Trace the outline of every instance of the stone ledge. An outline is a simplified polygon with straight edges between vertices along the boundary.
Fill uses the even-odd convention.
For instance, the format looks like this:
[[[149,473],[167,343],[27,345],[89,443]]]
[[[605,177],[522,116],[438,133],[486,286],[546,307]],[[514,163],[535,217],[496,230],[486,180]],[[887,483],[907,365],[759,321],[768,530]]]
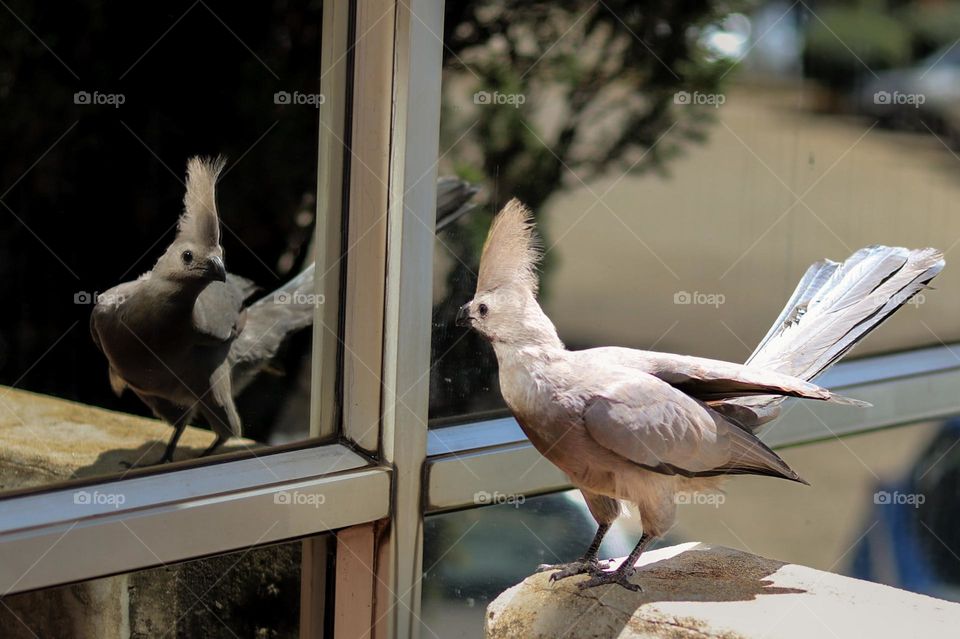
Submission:
[[[220,636],[226,619],[239,628],[262,623],[263,627],[282,627],[283,622],[274,619],[279,608],[296,610],[298,599],[300,552],[299,543],[289,543],[5,597],[0,608],[0,636],[4,639],[59,637],[122,639],[168,636]],[[0,491],[31,488],[76,478],[114,476],[127,470],[122,462],[157,461],[174,429],[163,422],[7,387],[0,387]],[[187,426],[182,436],[174,460],[194,458],[215,439],[211,431]],[[220,450],[227,452],[260,445],[249,440],[233,439]],[[198,603],[195,593],[203,593],[204,604]],[[231,579],[221,580],[226,571]]]
[[[779,562],[732,549],[692,542],[645,553],[632,580],[643,587],[643,592],[632,592],[615,585],[580,591],[576,585],[587,577],[576,577],[551,584],[548,573],[534,574],[502,594],[488,606],[485,627],[487,639],[621,638],[724,639],[761,637],[804,638],[824,636],[849,637],[956,637],[960,622],[960,604],[953,603],[802,566]]]
[[[154,462],[160,458],[173,429],[161,421],[108,410],[40,394],[0,386],[0,491],[29,488],[69,479],[109,475],[126,471],[123,463]],[[187,426],[180,440],[175,460],[189,459],[201,453],[214,439],[213,432]],[[217,452],[235,451],[259,445],[249,440],[233,439]]]

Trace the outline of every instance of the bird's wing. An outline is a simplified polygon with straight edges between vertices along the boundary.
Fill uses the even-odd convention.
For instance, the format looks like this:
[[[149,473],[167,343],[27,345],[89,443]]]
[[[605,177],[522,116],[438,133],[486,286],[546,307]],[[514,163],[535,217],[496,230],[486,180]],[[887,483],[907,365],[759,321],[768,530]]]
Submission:
[[[713,401],[755,395],[776,395],[797,397],[842,403],[863,404],[832,393],[827,389],[794,377],[759,368],[719,360],[615,347],[607,347],[581,351],[587,358],[608,362],[652,375],[691,396],[704,401]]]
[[[141,280],[136,280],[118,285],[99,295],[90,316],[90,330],[92,338],[97,348],[106,355],[102,345],[100,333],[103,323],[107,316],[113,314],[126,299],[132,296],[141,285]],[[127,387],[127,383],[110,364],[109,369],[109,378],[111,387],[116,395],[120,396]]]
[[[437,205],[435,231],[439,232],[476,207],[468,201],[480,190],[466,181],[454,177],[448,176],[438,178],[437,185]]]
[[[202,338],[208,338],[216,342],[225,342],[236,338],[243,328],[243,303],[252,290],[252,284],[243,278],[228,273],[226,282],[211,282],[198,297],[194,307],[194,328]]]
[[[643,373],[632,373],[606,385],[586,401],[582,416],[587,432],[598,444],[636,464],[657,472],[690,476],[713,476],[725,474],[755,474],[775,476],[802,481],[778,456],[753,435],[730,422],[708,407],[661,380]]]
[[[262,370],[268,365],[291,335],[311,324],[320,299],[314,290],[314,265],[312,264],[295,277],[276,290],[260,299],[247,309],[246,324],[238,339],[232,343],[229,355],[233,376],[233,391],[239,393]]]
[[[103,351],[100,335],[104,320],[116,312],[122,303],[134,295],[142,284],[142,280],[135,280],[117,285],[98,295],[90,317],[90,331],[94,342],[99,350]]]

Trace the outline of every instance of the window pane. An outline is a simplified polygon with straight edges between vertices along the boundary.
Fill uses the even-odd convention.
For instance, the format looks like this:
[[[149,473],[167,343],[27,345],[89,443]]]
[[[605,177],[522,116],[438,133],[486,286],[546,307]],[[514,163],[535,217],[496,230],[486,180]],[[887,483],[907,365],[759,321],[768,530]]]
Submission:
[[[301,542],[293,542],[251,549],[210,558],[155,568],[64,586],[4,597],[0,609],[0,620],[7,638],[46,637],[116,639],[123,637],[267,637],[281,639],[296,639],[299,635],[300,616]]]
[[[630,2],[559,6],[549,3],[447,5],[443,170],[453,170],[483,187],[478,209],[438,235],[432,409],[435,418],[458,416],[500,406],[493,354],[480,338],[454,326],[455,309],[472,297],[479,250],[493,211],[515,196],[533,208],[546,250],[540,300],[569,348],[618,345],[743,361],[769,328],[808,265],[825,257],[840,261],[861,247],[877,243],[911,247],[934,246],[946,251],[948,264],[960,235],[960,219],[952,213],[958,197],[957,112],[956,8],[952,5],[910,5],[889,14],[836,2],[817,3],[814,15],[804,4],[765,3],[746,14],[712,15],[680,5],[635,11]],[[852,356],[959,340],[960,277],[949,267],[934,284],[859,346]]]
[[[0,63],[0,129],[7,150],[0,162],[0,270],[0,290],[9,303],[0,321],[0,382],[11,388],[0,391],[0,444],[6,452],[0,470],[0,486],[18,489],[74,477],[125,472],[125,464],[156,464],[174,430],[169,425],[103,413],[22,393],[27,390],[129,414],[153,417],[154,412],[130,388],[149,396],[168,382],[180,390],[160,393],[166,418],[194,412],[176,459],[194,458],[214,440],[209,422],[223,418],[236,430],[223,401],[215,400],[219,417],[188,409],[213,397],[191,379],[212,367],[204,354],[159,348],[144,330],[133,330],[152,363],[132,367],[167,381],[138,380],[124,369],[112,385],[129,387],[118,398],[111,388],[107,360],[91,339],[90,318],[98,295],[151,270],[178,236],[177,223],[184,206],[186,160],[193,156],[225,156],[216,196],[225,269],[256,284],[255,292],[232,279],[222,285],[206,255],[196,254],[211,291],[219,285],[251,293],[246,304],[283,302],[274,292],[311,262],[316,195],[321,2],[305,0],[248,7],[218,0],[205,3],[82,4],[63,11],[45,12],[26,2],[12,2],[0,29],[6,52]],[[294,332],[265,371],[248,385],[235,374],[233,387],[244,440],[234,439],[216,452],[236,451],[307,438],[310,330]],[[245,339],[267,327],[264,317],[249,310],[244,323],[233,303],[210,313],[198,338],[208,354],[246,332]],[[103,350],[126,350],[100,340]],[[258,354],[252,345],[238,354]]]
[[[571,561],[582,555],[596,530],[596,525],[578,492],[571,491],[560,494],[528,498],[503,495],[503,504],[427,517],[424,532],[424,567],[422,613],[424,636],[455,637],[481,637],[486,605],[502,591],[526,577],[540,564],[553,564]],[[627,554],[633,545],[632,531],[621,522],[615,525],[604,541],[601,551],[602,556],[619,556]]]
[[[960,471],[960,418],[945,422],[923,423],[780,450],[783,459],[812,485],[808,486],[760,477],[735,477],[725,484],[723,494],[706,495],[680,507],[676,527],[658,546],[694,541],[727,546],[785,562],[801,564],[960,602],[960,540],[957,535]],[[541,562],[569,561],[584,553],[596,526],[574,490],[563,494],[430,517],[425,530],[424,624],[440,637],[482,637],[484,607],[501,592],[531,574]],[[599,554],[603,558],[625,556],[643,531],[637,517],[621,518]]]

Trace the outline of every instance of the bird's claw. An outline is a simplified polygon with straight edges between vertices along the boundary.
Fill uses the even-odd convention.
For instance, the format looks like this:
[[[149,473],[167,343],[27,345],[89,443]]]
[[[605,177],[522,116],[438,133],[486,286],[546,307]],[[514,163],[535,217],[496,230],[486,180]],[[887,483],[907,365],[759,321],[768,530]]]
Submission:
[[[548,564],[542,564],[537,568],[537,572],[555,571],[550,576],[550,581],[555,582],[562,579],[583,574],[597,575],[603,572],[602,566],[596,561],[586,561],[580,560],[568,563],[552,565]]]
[[[642,592],[642,588],[640,585],[630,582],[629,579],[635,572],[635,568],[631,568],[627,571],[620,569],[609,572],[603,572],[593,575],[588,579],[577,585],[582,590],[603,585],[617,584],[628,590],[635,592]]]

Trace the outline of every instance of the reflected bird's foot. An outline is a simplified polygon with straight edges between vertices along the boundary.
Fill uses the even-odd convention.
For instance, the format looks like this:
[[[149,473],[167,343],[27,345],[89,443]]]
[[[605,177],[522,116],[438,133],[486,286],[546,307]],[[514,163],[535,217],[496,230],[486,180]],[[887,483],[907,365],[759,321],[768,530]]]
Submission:
[[[599,586],[615,584],[634,592],[642,592],[642,588],[640,585],[630,582],[629,578],[637,571],[631,567],[625,570],[621,567],[614,571],[597,574],[579,584],[579,588],[582,590]]]
[[[555,571],[550,577],[550,582],[555,582],[559,580],[583,574],[598,575],[603,572],[603,567],[596,561],[589,561],[580,560],[573,562],[553,565],[543,564],[538,567],[537,572]]]

